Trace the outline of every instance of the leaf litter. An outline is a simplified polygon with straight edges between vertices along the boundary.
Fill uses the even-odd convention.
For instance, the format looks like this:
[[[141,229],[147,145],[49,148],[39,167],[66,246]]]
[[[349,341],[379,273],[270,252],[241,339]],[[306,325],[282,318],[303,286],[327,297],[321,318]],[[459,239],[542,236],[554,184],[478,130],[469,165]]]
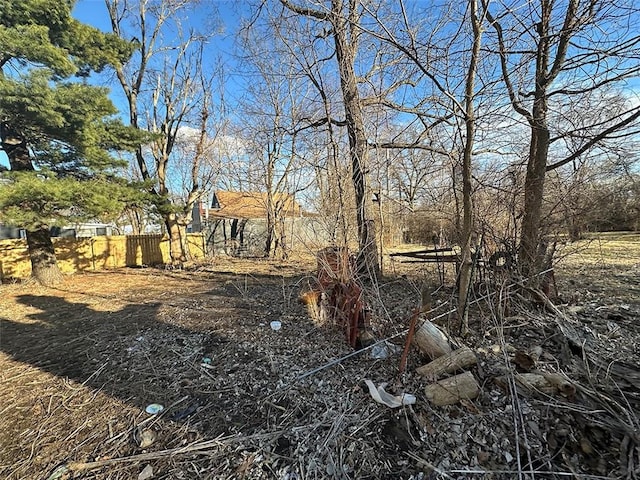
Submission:
[[[435,380],[416,375],[416,368],[428,362],[414,346],[403,374],[398,373],[401,346],[411,313],[419,302],[421,285],[430,273],[389,275],[365,290],[377,338],[392,337],[392,354],[376,360],[368,350],[354,356],[338,327],[316,327],[297,298],[313,280],[312,263],[278,264],[272,261],[231,259],[185,271],[151,269],[121,270],[70,277],[60,291],[31,285],[2,285],[0,341],[0,477],[9,479],[76,478],[109,479],[306,479],[391,478],[421,479],[454,478],[639,478],[640,374],[640,298],[616,300],[604,289],[595,294],[588,289],[588,276],[559,277],[561,290],[573,292],[570,301],[556,302],[557,311],[536,307],[514,295],[508,315],[497,315],[495,301],[477,302],[471,313],[472,336],[453,340],[474,350],[479,362],[471,369],[482,387],[479,398],[439,408],[425,400],[424,387]],[[372,400],[365,378],[394,395],[415,394],[416,403],[391,409]],[[522,381],[528,371],[561,376],[573,389],[548,393]],[[638,266],[616,273],[616,280],[638,285]],[[445,286],[437,295],[445,311],[454,292]],[[161,412],[147,414],[144,407],[155,403],[165,406]],[[280,329],[272,330],[271,322],[280,322]]]

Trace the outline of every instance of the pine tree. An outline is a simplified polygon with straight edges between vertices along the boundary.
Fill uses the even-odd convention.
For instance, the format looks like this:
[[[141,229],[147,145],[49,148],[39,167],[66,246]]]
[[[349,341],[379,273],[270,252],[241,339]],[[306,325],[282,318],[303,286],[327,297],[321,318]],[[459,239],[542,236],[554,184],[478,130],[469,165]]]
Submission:
[[[50,234],[50,227],[84,219],[112,215],[122,210],[123,204],[135,199],[135,192],[115,175],[119,165],[109,152],[133,147],[137,141],[115,116],[116,109],[108,98],[106,89],[88,85],[85,78],[93,71],[98,71],[131,55],[133,45],[79,22],[70,16],[74,1],[24,0],[0,0],[0,146],[9,159],[10,171],[0,172],[0,222],[26,229],[33,276],[42,284],[53,285],[62,280]]]

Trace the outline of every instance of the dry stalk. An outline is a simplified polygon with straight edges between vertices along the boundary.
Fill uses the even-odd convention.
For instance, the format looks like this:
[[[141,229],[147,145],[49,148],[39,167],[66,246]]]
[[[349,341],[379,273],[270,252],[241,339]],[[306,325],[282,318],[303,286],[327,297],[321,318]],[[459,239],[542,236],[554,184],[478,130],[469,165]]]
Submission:
[[[512,408],[513,423],[515,442],[515,456],[518,467],[518,478],[523,480],[519,438],[521,433],[526,446],[527,461],[529,465],[533,465],[530,449],[525,427],[526,423],[522,412],[515,378],[509,362],[504,334],[504,325],[501,314],[495,310],[492,302],[487,302],[491,311],[493,321],[498,335],[498,339],[502,352],[504,364],[506,368]],[[509,289],[505,282],[502,287],[498,292],[498,302],[501,308],[508,301]],[[532,473],[532,478],[535,479],[535,474]]]
[[[399,373],[402,374],[406,367],[407,362],[407,358],[411,344],[413,338],[418,317],[420,313],[420,309],[416,309],[413,314],[411,318],[408,332],[403,351],[401,357],[399,367]]]
[[[91,462],[69,462],[57,468],[48,478],[48,480],[56,480],[62,477],[66,472],[76,472],[87,471],[105,467],[128,463],[156,460],[181,455],[191,454],[208,455],[210,450],[222,447],[226,447],[234,443],[255,440],[263,440],[280,436],[287,431],[281,431],[245,436],[234,435],[198,442],[185,446],[153,452],[144,453],[125,457],[114,458]]]

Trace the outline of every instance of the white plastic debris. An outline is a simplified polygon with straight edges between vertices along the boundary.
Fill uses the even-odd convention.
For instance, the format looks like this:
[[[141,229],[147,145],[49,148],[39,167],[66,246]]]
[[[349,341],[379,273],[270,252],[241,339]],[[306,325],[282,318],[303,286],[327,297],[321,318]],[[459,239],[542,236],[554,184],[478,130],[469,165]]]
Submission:
[[[276,320],[277,321],[272,321],[270,322],[270,326],[272,330],[276,331],[280,330],[282,325],[281,322]]]
[[[145,409],[146,413],[153,415],[157,414],[164,410],[164,406],[160,404],[156,403],[153,403],[148,405]]]
[[[370,354],[373,359],[384,359],[401,352],[401,347],[386,341],[375,345],[371,349]]]
[[[373,399],[377,402],[385,405],[391,408],[396,408],[405,405],[410,405],[415,404],[416,398],[414,395],[405,393],[397,396],[387,393],[384,388],[388,384],[384,383],[377,387],[374,384],[371,380],[365,379],[365,382]]]

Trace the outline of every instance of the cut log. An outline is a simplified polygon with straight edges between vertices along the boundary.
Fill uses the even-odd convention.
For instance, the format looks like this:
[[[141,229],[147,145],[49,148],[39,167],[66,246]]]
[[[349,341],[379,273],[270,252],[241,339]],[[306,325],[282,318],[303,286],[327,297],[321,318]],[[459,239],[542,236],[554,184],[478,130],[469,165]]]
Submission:
[[[416,372],[421,375],[428,377],[437,377],[445,373],[453,373],[471,366],[477,363],[477,358],[474,352],[469,348],[465,346],[442,356],[423,366],[418,368]]]
[[[414,341],[421,351],[427,355],[432,359],[435,359],[451,352],[451,348],[447,336],[436,326],[432,322],[425,320],[416,330],[414,336]]]
[[[527,390],[531,392],[537,391],[552,395],[557,393],[557,387],[546,379],[544,375],[537,373],[524,373],[514,375],[514,379],[518,385],[523,387]],[[495,379],[497,384],[506,389],[508,389],[509,382],[508,377],[502,376]]]
[[[479,395],[480,387],[471,372],[467,372],[436,382],[425,387],[425,395],[428,400],[434,404],[439,406],[455,404],[461,400],[473,400]]]

